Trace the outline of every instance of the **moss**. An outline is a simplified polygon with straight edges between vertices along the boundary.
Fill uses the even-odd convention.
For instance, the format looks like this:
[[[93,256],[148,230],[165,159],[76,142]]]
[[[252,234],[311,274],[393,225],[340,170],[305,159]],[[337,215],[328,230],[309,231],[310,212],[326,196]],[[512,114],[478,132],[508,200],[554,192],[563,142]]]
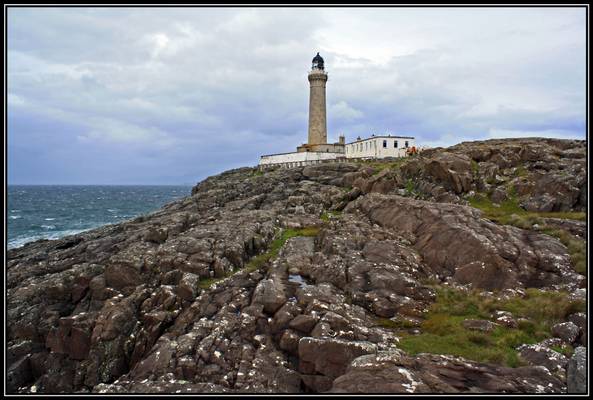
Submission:
[[[266,252],[254,257],[241,269],[234,269],[231,273],[219,278],[210,278],[202,280],[198,284],[200,288],[205,289],[210,288],[213,284],[226,278],[241,270],[252,272],[257,270],[276,257],[288,239],[299,236],[304,236],[313,237],[318,235],[320,227],[311,226],[297,229],[286,229],[281,231],[277,238],[273,240],[270,246]]]
[[[485,297],[478,291],[467,292],[440,287],[437,290],[437,299],[431,306],[425,320],[421,324],[421,334],[415,335],[403,333],[399,345],[404,350],[412,354],[424,352],[429,353],[454,355],[481,362],[490,362],[513,367],[524,365],[515,348],[524,343],[533,344],[550,337],[550,327],[573,312],[586,309],[584,302],[570,300],[567,292],[548,292],[535,289],[528,289],[525,296],[499,300],[494,297]],[[515,329],[500,325],[490,333],[471,331],[464,328],[462,323],[466,319],[490,319],[491,314],[498,310],[510,311],[517,318],[526,318],[519,321],[519,326]]]

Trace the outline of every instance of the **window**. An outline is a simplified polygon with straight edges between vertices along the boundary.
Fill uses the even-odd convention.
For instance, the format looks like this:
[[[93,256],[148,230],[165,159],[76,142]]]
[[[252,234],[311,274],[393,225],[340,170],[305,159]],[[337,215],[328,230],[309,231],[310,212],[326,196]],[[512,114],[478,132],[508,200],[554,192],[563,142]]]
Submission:
[[[408,148],[408,141],[405,141],[405,147]]]
[[[394,141],[394,148],[397,148],[398,146],[398,141],[396,141],[398,140]]]
[[[387,148],[387,140],[383,140],[383,148]]]

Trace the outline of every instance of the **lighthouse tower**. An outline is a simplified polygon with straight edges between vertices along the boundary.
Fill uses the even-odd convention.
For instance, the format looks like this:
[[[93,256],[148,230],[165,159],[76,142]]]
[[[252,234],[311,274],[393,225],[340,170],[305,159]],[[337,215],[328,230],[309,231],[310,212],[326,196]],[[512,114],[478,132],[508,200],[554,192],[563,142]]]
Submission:
[[[324,61],[318,52],[312,61],[312,68],[308,75],[308,80],[310,84],[309,111],[308,142],[297,147],[297,152],[313,152],[336,153],[344,153],[345,145],[345,138],[340,135],[338,143],[327,143],[327,136],[326,107],[326,84],[328,77],[324,67]]]
[[[326,102],[326,84],[328,77],[324,69],[324,61],[318,52],[312,61],[312,68],[308,75],[308,79],[310,83],[309,114],[308,143],[310,145],[327,144]]]

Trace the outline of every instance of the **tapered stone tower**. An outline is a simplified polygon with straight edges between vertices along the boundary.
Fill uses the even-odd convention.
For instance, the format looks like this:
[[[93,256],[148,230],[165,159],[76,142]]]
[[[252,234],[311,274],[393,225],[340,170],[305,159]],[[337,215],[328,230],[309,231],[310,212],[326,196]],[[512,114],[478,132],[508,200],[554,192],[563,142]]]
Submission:
[[[307,76],[310,83],[309,116],[308,141],[308,145],[327,144],[326,105],[326,84],[328,77],[324,69],[324,61],[318,52],[312,61],[312,69]]]

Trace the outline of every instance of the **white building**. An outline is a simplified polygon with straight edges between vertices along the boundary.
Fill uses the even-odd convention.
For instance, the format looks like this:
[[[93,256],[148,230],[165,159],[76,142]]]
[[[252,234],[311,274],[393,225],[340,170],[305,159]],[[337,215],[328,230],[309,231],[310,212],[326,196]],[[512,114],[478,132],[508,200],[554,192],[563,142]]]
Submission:
[[[389,135],[385,136],[374,136],[364,139],[359,138],[354,142],[346,144],[345,149],[345,158],[370,158],[377,159],[391,157],[405,157],[409,148],[416,147],[414,138],[406,136],[394,136]]]

